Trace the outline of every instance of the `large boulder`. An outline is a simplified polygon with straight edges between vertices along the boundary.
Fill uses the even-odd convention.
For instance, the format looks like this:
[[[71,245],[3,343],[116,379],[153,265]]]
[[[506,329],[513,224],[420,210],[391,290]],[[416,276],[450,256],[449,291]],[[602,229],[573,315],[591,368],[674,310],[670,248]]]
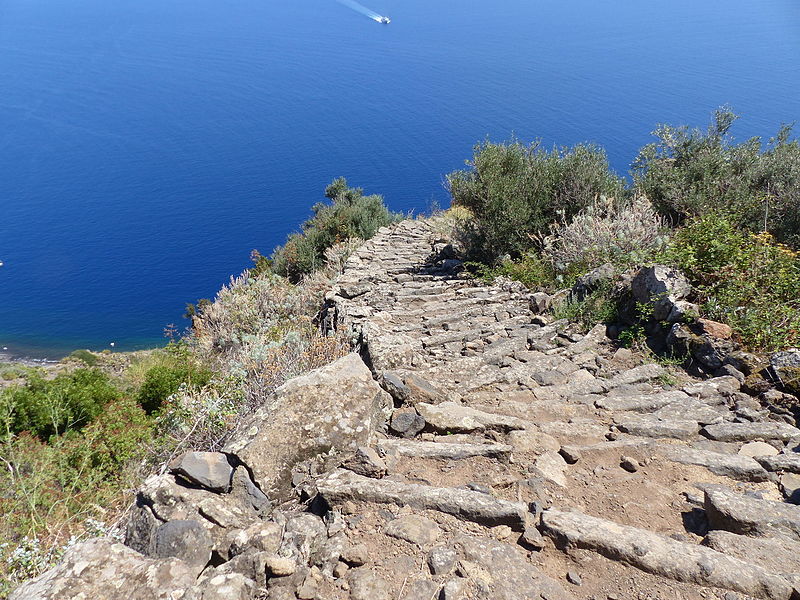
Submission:
[[[270,402],[255,413],[237,436],[224,448],[225,452],[236,457],[250,469],[258,486],[272,499],[287,499],[290,492],[292,468],[299,462],[330,452],[353,452],[360,446],[369,445],[374,430],[382,425],[392,405],[391,398],[373,379],[370,371],[357,354],[351,354],[303,376],[291,380],[279,388]]]
[[[689,314],[697,314],[698,306],[686,301],[692,290],[690,283],[680,271],[663,265],[654,265],[654,266],[642,268],[633,278],[631,286],[632,292],[637,302],[650,304],[652,308],[652,317],[657,321],[680,322]]]
[[[36,578],[23,584],[10,596],[9,600],[117,600],[121,598],[128,600],[172,600],[183,597],[195,582],[197,569],[176,558],[150,559],[123,545],[106,538],[99,538],[73,546],[67,551],[58,565]]]

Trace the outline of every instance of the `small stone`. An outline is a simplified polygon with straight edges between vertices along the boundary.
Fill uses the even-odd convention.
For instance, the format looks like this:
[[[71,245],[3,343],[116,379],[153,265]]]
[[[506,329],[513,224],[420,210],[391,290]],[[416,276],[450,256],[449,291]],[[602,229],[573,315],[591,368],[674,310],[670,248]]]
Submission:
[[[379,479],[385,476],[387,472],[387,467],[385,462],[379,455],[376,450],[370,447],[363,446],[358,448],[355,454],[343,463],[343,467],[363,476]]]
[[[457,554],[454,549],[444,546],[438,546],[430,551],[427,559],[427,563],[433,575],[445,575],[451,572],[455,565],[457,558]]]
[[[336,578],[341,578],[345,576],[349,570],[350,567],[345,562],[339,561],[334,568],[333,573]]]
[[[389,600],[392,596],[389,584],[383,579],[377,575],[367,570],[360,570],[350,571],[350,596],[351,600]]]
[[[171,472],[193,483],[215,492],[225,492],[229,491],[234,468],[230,465],[226,454],[215,452],[186,452],[172,461],[170,465]]]
[[[201,570],[210,559],[213,545],[211,537],[207,531],[197,520],[174,520],[163,524],[154,531],[152,555],[153,558],[178,558]]]
[[[303,583],[298,589],[296,593],[298,599],[303,600],[314,600],[317,596],[317,591],[318,587],[317,583],[313,577],[307,577]]]
[[[426,424],[425,419],[421,416],[413,409],[407,408],[403,408],[395,411],[392,415],[389,425],[389,430],[396,435],[407,438],[411,438],[417,435],[424,429]]]
[[[568,582],[579,587],[582,583],[582,579],[578,573],[573,570],[567,572],[566,578]]]
[[[527,525],[524,531],[520,538],[520,543],[525,546],[537,551],[542,550],[545,546],[545,540],[544,538],[536,527],[532,525]]]
[[[767,443],[759,441],[755,441],[753,442],[745,443],[738,452],[739,455],[751,457],[762,456],[774,456],[778,454],[778,450],[771,445]]]
[[[512,534],[512,529],[505,525],[501,525],[493,528],[491,530],[495,538],[502,541],[508,539]]]
[[[275,556],[268,556],[265,561],[266,570],[273,576],[278,577],[283,577],[293,575],[296,569],[296,564],[292,559]]]
[[[395,519],[388,524],[386,528],[387,535],[421,546],[425,546],[434,542],[441,534],[441,530],[436,523],[425,517],[413,515],[407,515]]]
[[[364,543],[347,546],[341,554],[341,560],[345,562],[350,566],[359,566],[363,565],[367,562],[369,555],[369,550]]]
[[[439,600],[460,600],[463,598],[464,584],[464,579],[456,577],[447,581],[442,588],[439,598]]]
[[[564,459],[568,464],[573,464],[577,463],[581,459],[581,455],[580,451],[576,448],[571,446],[562,446],[559,451],[559,453]]]
[[[631,457],[626,456],[622,456],[620,462],[620,466],[625,470],[631,473],[635,473],[639,470],[640,466],[637,460]]]

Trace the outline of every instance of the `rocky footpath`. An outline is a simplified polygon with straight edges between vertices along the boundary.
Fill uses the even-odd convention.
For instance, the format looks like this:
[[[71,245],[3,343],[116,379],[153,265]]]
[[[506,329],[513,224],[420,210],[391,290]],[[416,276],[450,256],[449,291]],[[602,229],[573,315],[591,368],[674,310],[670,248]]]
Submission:
[[[323,315],[323,327],[351,330],[356,353],[284,385],[221,453],[190,452],[173,460],[168,473],[149,479],[138,494],[124,545],[103,538],[73,547],[55,569],[16,590],[12,600],[111,598],[188,600],[313,599],[325,600],[592,599],[598,600],[800,598],[800,480],[800,433],[790,416],[741,391],[744,375],[731,365],[721,376],[703,380],[676,377],[610,342],[600,325],[584,335],[572,324],[540,314],[542,299],[512,284],[486,287],[464,277],[452,247],[437,234],[435,222],[418,220],[383,229],[351,257]]]

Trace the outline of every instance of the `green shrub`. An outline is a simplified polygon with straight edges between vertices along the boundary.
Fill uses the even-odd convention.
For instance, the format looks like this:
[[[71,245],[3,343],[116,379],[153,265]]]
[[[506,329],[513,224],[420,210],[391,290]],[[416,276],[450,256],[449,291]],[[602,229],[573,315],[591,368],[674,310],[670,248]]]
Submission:
[[[599,323],[612,323],[617,320],[618,312],[618,299],[614,294],[613,283],[605,282],[580,299],[571,297],[553,306],[552,312],[555,319],[566,319],[572,322],[577,323],[588,329]]]
[[[90,367],[96,366],[99,360],[97,356],[93,353],[88,350],[83,349],[79,349],[74,351],[67,356],[67,359],[71,359],[83,362],[85,364]]]
[[[476,243],[480,259],[490,261],[507,253],[517,259],[534,245],[537,238],[546,234],[550,224],[558,220],[568,220],[600,196],[620,197],[624,190],[623,180],[610,172],[607,158],[603,150],[595,146],[585,145],[546,151],[537,143],[527,147],[516,141],[503,144],[487,142],[475,146],[473,160],[467,163],[470,169],[453,172],[446,177],[453,204],[467,208],[473,213],[477,230]]]
[[[259,273],[271,268],[273,272],[297,282],[303,276],[311,273],[325,264],[325,250],[350,238],[370,239],[379,228],[400,220],[402,215],[390,212],[379,195],[364,196],[361,188],[350,188],[344,178],[337,178],[326,188],[325,195],[332,203],[318,203],[312,207],[313,216],[303,224],[301,232],[290,235],[285,245],[276,249],[271,264],[256,260],[256,267]]]
[[[800,253],[776,242],[769,233],[753,234],[740,230],[724,215],[708,215],[692,221],[676,233],[670,247],[661,260],[676,266],[686,273],[700,294],[701,308],[704,316],[729,324],[743,344],[753,350],[773,351],[800,344]]]
[[[603,197],[577,214],[571,221],[551,227],[551,234],[544,239],[542,255],[558,273],[575,273],[586,272],[607,263],[623,266],[639,264],[652,258],[668,241],[668,231],[665,222],[645,198],[636,198],[629,202],[616,202]]]
[[[162,365],[154,365],[146,372],[144,380],[138,394],[137,399],[142,408],[149,414],[157,411],[168,397],[177,392],[184,383],[194,387],[203,387],[211,378],[211,371],[189,363],[184,364]]]
[[[634,180],[638,192],[646,197],[663,213],[679,223],[685,218],[698,217],[713,213],[723,213],[736,225],[752,232],[768,230],[780,241],[800,248],[800,146],[796,140],[790,141],[791,127],[784,125],[764,149],[758,136],[737,145],[727,135],[737,117],[728,107],[715,111],[714,119],[706,132],[685,127],[661,126],[653,133],[659,140],[642,148],[633,165]]]
[[[98,369],[78,369],[71,373],[59,375],[52,380],[47,380],[35,373],[30,376],[25,384],[9,388],[0,395],[0,417],[2,429],[14,433],[27,431],[43,440],[70,430],[79,430],[100,414],[104,406],[120,398],[120,392],[109,380],[107,375]]]
[[[465,265],[473,274],[489,285],[498,277],[505,277],[521,283],[530,289],[537,290],[552,290],[557,287],[556,276],[551,266],[534,253],[524,255],[518,260],[505,260],[493,267],[477,262],[469,262]]]

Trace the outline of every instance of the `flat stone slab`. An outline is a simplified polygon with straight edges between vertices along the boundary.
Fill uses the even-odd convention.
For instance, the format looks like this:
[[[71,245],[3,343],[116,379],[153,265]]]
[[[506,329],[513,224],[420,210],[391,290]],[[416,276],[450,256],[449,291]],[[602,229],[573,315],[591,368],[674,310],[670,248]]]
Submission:
[[[614,421],[620,431],[636,436],[656,438],[666,438],[686,440],[695,437],[701,428],[696,421],[682,420],[663,420],[653,415],[642,415],[630,414],[628,415],[618,415],[614,417]]]
[[[727,416],[731,414],[726,408],[716,408],[695,399],[689,399],[683,401],[675,402],[667,405],[659,409],[653,413],[655,417],[665,420],[685,420],[694,421],[702,425],[707,425],[721,422]]]
[[[595,402],[595,406],[602,409],[620,412],[626,411],[635,412],[652,412],[675,402],[686,401],[691,397],[682,391],[671,391],[657,394],[650,394],[623,396],[602,397]]]
[[[172,473],[176,474],[190,482],[215,492],[225,492],[229,491],[234,470],[225,454],[216,452],[186,452],[172,461],[169,466]]]
[[[793,574],[800,573],[800,544],[784,538],[755,538],[736,534],[722,530],[715,530],[708,533],[703,543],[713,549],[748,562],[758,565],[770,571],[781,574]]]
[[[479,456],[507,460],[513,450],[513,446],[505,444],[483,444],[461,443],[431,442],[396,440],[380,440],[377,444],[379,449],[388,454],[394,454],[413,457],[458,460]]]
[[[771,422],[758,422],[754,423],[724,423],[713,425],[709,425],[703,428],[703,433],[712,440],[732,442],[759,440],[757,439],[788,441],[795,437],[800,436],[800,429],[785,423]]]
[[[620,372],[612,377],[608,382],[609,388],[649,381],[657,378],[665,373],[665,368],[655,363],[641,365],[629,370]]]
[[[574,547],[592,550],[613,560],[625,562],[647,572],[678,581],[721,588],[768,600],[788,600],[793,597],[793,585],[779,575],[763,568],[705,547],[681,542],[641,529],[622,525],[576,512],[564,512],[549,508],[541,516],[543,533],[554,539],[560,547]]]
[[[501,500],[480,492],[451,488],[439,488],[416,484],[405,483],[383,479],[376,480],[360,476],[345,470],[336,470],[318,482],[318,491],[331,506],[350,500],[372,502],[401,506],[408,505],[413,509],[424,510],[434,510],[455,516],[460,519],[491,526],[506,525],[521,531],[524,527],[527,508],[523,503]]]
[[[440,432],[463,432],[482,431],[487,429],[505,431],[524,429],[532,426],[532,424],[517,418],[485,412],[451,402],[445,402],[435,405],[424,403],[416,404],[416,409],[429,425]]]
[[[758,456],[754,458],[766,469],[774,472],[779,471],[783,471],[791,473],[800,474],[800,453],[793,453],[789,454],[781,454],[773,456]]]
[[[23,584],[10,595],[9,600],[109,600],[123,597],[127,600],[170,600],[181,597],[195,584],[197,569],[176,558],[160,559],[150,559],[132,549],[106,538],[97,538],[71,547],[57,565],[38,577]]]
[[[714,474],[726,476],[739,480],[756,482],[765,481],[770,478],[769,472],[756,462],[753,458],[740,455],[725,454],[682,446],[672,445],[662,445],[661,450],[663,455],[670,460],[681,464],[694,465],[705,467]]]
[[[711,529],[720,529],[744,535],[763,537],[785,536],[800,542],[800,506],[755,498],[738,494],[728,490],[715,488],[706,488],[704,504]]]

